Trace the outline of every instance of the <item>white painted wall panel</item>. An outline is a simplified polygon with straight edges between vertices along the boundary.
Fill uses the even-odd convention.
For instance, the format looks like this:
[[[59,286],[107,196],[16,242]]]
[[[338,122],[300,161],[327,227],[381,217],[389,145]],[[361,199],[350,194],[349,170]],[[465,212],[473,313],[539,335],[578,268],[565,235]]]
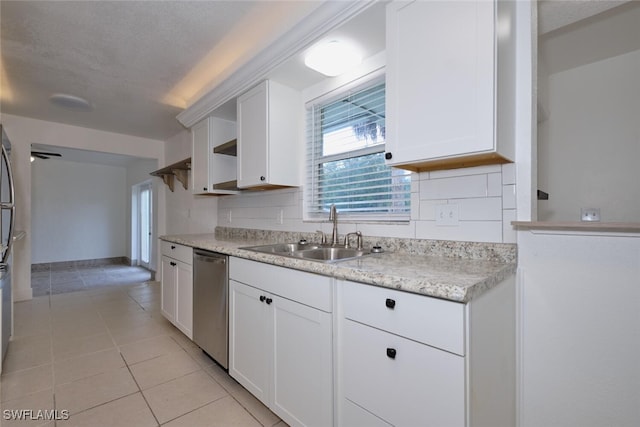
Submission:
[[[640,51],[636,51],[554,74],[549,77],[548,119],[539,125],[538,167],[539,188],[551,194],[549,200],[538,202],[539,219],[546,221],[579,221],[581,207],[600,207],[602,221],[637,222],[640,218],[640,169],[636,166],[640,155]]]
[[[71,162],[55,159],[38,160],[32,164],[32,263],[41,263],[126,256],[127,252],[127,204],[126,169],[121,167]]]
[[[521,366],[521,427],[560,426],[598,427],[605,426],[629,427],[640,425],[640,314],[640,235],[609,236],[604,233],[589,235],[584,234],[536,233],[524,231],[518,233],[520,282]]]

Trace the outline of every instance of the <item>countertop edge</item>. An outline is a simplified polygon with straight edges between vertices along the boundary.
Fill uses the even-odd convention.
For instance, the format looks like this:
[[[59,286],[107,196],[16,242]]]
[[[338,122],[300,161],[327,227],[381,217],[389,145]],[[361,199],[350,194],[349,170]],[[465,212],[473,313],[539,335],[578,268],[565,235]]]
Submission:
[[[568,222],[524,221],[512,221],[510,224],[517,228],[536,230],[578,231],[599,232],[640,233],[640,223],[612,222]]]

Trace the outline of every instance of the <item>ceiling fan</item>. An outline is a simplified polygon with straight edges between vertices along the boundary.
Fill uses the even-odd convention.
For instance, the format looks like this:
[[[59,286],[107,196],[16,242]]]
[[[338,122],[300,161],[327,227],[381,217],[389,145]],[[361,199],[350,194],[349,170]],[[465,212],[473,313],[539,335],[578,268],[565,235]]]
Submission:
[[[37,158],[44,159],[48,159],[52,157],[62,157],[62,155],[58,153],[45,152],[37,151],[31,151],[31,156]]]

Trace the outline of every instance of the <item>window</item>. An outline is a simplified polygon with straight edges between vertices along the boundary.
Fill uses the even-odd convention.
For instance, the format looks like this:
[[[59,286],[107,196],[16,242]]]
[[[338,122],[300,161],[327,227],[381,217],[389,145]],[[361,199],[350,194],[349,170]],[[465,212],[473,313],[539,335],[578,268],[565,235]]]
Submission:
[[[340,98],[307,106],[308,159],[306,201],[308,218],[326,218],[331,205],[335,204],[339,213],[355,219],[388,220],[408,220],[410,213],[410,198],[411,178],[409,172],[388,167],[384,160],[385,126],[385,83],[378,82],[364,89],[342,94]]]

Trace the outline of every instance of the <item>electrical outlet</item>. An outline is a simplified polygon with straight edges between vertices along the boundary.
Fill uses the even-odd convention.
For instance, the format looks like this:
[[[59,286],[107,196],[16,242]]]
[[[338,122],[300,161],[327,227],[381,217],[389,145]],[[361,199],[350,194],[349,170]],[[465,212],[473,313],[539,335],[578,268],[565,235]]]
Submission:
[[[459,206],[456,204],[444,204],[440,205],[436,205],[436,225],[441,226],[457,226],[459,223]]]
[[[591,222],[595,222],[600,221],[600,209],[598,208],[581,208],[581,221]]]
[[[228,223],[232,223],[232,212],[230,209],[228,212]]]
[[[281,209],[277,215],[276,218],[276,223],[282,225],[284,221],[284,213],[282,209]]]

